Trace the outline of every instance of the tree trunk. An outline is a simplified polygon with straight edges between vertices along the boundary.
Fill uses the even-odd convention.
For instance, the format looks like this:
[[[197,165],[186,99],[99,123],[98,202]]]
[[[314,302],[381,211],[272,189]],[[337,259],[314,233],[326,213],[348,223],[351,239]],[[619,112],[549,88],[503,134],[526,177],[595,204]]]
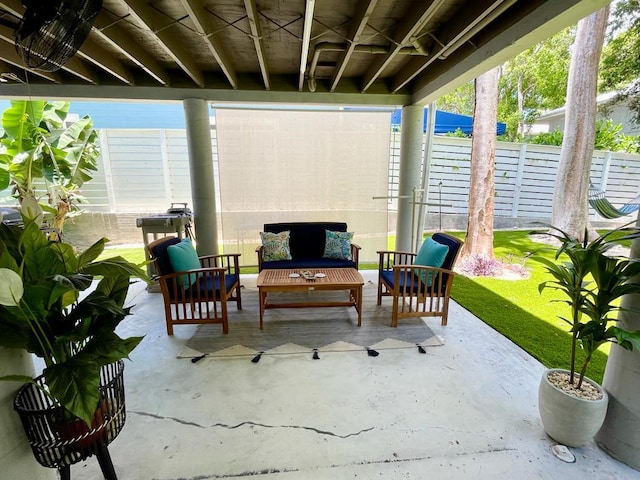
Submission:
[[[599,62],[608,18],[609,5],[579,21],[569,71],[566,110],[562,148],[554,190],[553,199],[552,225],[582,240],[585,228],[589,226],[588,211],[588,191],[595,135],[597,83]]]
[[[495,176],[496,124],[497,117],[498,83],[500,67],[497,67],[476,78],[476,87],[472,144],[468,216],[468,222],[465,242],[461,255],[463,260],[475,256],[494,258],[493,245],[493,236]]]

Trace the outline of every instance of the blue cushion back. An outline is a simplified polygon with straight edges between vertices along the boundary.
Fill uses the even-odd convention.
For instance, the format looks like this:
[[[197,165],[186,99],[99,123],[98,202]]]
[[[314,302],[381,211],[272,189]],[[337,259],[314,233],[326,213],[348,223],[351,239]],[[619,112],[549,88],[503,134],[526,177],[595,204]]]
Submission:
[[[325,246],[325,230],[347,232],[347,224],[342,222],[291,222],[289,223],[273,223],[264,225],[264,231],[267,232],[277,233],[288,230],[291,232],[290,237],[290,248],[292,259],[322,258]]]
[[[446,235],[439,233],[434,233],[432,236],[433,240],[441,244],[447,245],[449,248],[449,250],[442,266],[444,268],[450,270],[452,269],[454,262],[457,256],[458,252],[461,247],[462,243],[459,239],[452,238]]]
[[[157,258],[157,266],[160,271],[156,273],[163,275],[169,273],[173,273],[173,271],[167,250],[169,246],[177,244],[181,242],[181,239],[177,237],[168,237],[166,241],[162,242],[154,247],[151,252],[153,256]]]

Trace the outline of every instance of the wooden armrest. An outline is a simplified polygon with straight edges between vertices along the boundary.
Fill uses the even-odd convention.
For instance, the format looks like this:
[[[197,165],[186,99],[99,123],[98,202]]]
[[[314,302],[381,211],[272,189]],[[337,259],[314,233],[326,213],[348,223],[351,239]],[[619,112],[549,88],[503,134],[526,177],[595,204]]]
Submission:
[[[194,274],[210,272],[224,272],[227,270],[223,267],[203,267],[201,268],[188,270],[169,273],[163,275],[159,275],[159,277],[164,277],[168,278],[180,276],[184,276],[190,274]]]
[[[455,274],[452,270],[440,267],[436,267],[424,265],[408,264],[404,264],[400,265],[393,265],[393,270],[407,270],[411,269],[418,270],[425,270],[440,271],[444,273],[448,273]]]
[[[203,268],[222,268],[230,274],[239,274],[239,261],[240,253],[229,253],[225,254],[220,254],[201,256],[199,259]]]
[[[379,254],[395,254],[408,255],[412,255],[414,256],[418,254],[412,252],[406,251],[385,250],[379,250],[375,252]]]
[[[415,258],[417,254],[410,252],[400,251],[386,250],[376,251],[379,255],[379,271],[385,270],[389,270],[394,267],[394,262],[404,262],[401,264],[406,264],[406,262],[411,261]]]

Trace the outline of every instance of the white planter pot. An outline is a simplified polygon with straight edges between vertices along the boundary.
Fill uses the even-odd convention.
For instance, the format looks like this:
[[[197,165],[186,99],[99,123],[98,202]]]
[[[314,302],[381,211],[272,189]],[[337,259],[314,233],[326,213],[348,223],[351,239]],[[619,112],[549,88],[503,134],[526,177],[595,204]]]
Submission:
[[[585,400],[570,395],[555,387],[548,379],[548,374],[555,372],[567,372],[567,370],[557,369],[549,369],[544,372],[539,386],[538,399],[540,416],[545,430],[548,435],[559,443],[571,447],[576,447],[584,445],[592,439],[603,424],[607,409],[608,399],[607,393],[595,382],[585,377],[584,381],[593,384],[603,395],[601,400]]]

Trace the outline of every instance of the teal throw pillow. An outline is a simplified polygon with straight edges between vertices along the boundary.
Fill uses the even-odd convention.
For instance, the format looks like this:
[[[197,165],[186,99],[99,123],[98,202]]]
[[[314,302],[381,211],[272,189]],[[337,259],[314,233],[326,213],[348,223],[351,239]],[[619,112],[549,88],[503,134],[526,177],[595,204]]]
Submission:
[[[429,236],[423,243],[414,261],[414,265],[420,265],[434,267],[442,267],[449,250],[449,246],[438,243]],[[432,282],[432,276],[433,272],[429,272],[425,283],[430,286]],[[424,283],[425,277],[426,272],[421,272],[421,278]]]
[[[325,246],[323,257],[324,258],[343,260],[352,260],[351,253],[351,243],[353,236],[353,232],[340,232],[325,230],[326,233]]]
[[[260,232],[263,247],[262,254],[262,261],[269,261],[292,260],[289,243],[290,237],[290,230],[277,233],[265,232]]]
[[[185,238],[180,242],[167,248],[167,253],[174,272],[178,272],[202,268],[196,251],[190,238]],[[196,273],[182,276],[182,281],[185,289],[189,288],[196,280]]]

